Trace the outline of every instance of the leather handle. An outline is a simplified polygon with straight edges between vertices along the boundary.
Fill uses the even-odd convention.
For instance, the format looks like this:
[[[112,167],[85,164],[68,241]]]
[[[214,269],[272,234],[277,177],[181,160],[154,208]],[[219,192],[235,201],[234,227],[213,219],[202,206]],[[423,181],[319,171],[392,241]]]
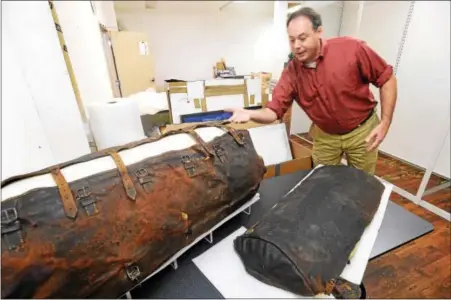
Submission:
[[[206,158],[213,156],[213,152],[212,151],[208,146],[206,142],[202,139],[194,129],[198,127],[194,126],[192,126],[187,128],[183,128],[175,130],[169,131],[163,134],[162,137],[166,137],[172,135],[181,133],[185,133],[191,135],[202,148],[202,150]]]
[[[67,182],[60,170],[60,168],[51,168],[51,174],[57,186],[62,202],[63,206],[66,216],[73,219],[77,216],[78,210],[74,197],[68,183]]]
[[[194,129],[205,127],[215,127],[223,129],[231,135],[239,145],[243,146],[244,145],[244,141],[242,136],[233,128],[229,126],[227,126],[227,124],[231,124],[230,121],[224,121],[216,122],[218,121],[215,121],[211,122],[207,122],[193,125],[187,128],[184,128],[171,131],[165,133],[163,136],[166,136],[167,134],[171,134],[183,132],[187,133],[189,131],[194,131]]]
[[[201,145],[202,148],[206,158],[214,156],[213,151],[203,139],[199,136],[197,132],[193,129],[188,132],[196,141],[197,143]]]
[[[136,189],[133,184],[133,182],[128,172],[126,167],[118,153],[114,151],[108,151],[108,153],[113,159],[117,167],[121,177],[127,195],[130,199],[135,200],[137,195],[137,193]]]

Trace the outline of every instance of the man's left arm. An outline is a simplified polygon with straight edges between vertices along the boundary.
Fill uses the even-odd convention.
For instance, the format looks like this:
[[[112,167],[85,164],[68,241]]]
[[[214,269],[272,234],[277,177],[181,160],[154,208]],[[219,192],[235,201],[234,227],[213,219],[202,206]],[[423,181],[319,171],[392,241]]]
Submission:
[[[360,70],[362,77],[364,78],[374,85],[379,88],[380,92],[381,112],[381,122],[370,134],[366,139],[368,152],[377,148],[384,139],[390,127],[397,99],[397,81],[393,71],[393,67],[389,64],[364,42],[359,42],[359,46],[357,52],[357,57]]]

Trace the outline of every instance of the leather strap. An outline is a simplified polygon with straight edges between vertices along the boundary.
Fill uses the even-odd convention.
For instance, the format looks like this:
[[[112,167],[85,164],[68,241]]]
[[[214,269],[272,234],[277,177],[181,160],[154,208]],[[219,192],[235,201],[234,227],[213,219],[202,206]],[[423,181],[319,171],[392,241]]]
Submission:
[[[243,137],[238,134],[234,128],[230,127],[228,127],[224,125],[223,128],[227,130],[232,136],[239,145],[244,145],[244,142]]]
[[[137,192],[133,184],[133,182],[130,176],[129,175],[126,167],[118,153],[113,151],[108,152],[108,153],[113,159],[120,173],[125,190],[127,195],[130,199],[135,200],[137,195]]]
[[[73,219],[77,216],[78,210],[76,203],[71,190],[66,180],[62,174],[59,168],[55,168],[51,170],[52,176],[57,186],[63,205],[66,216]]]
[[[201,138],[195,130],[191,130],[188,132],[196,141],[196,142],[200,144],[204,152],[206,158],[210,156],[214,156],[213,152],[209,147],[205,141]]]
[[[332,279],[330,280],[326,283],[325,292],[323,292],[327,295],[330,295],[335,287],[336,283],[336,281]]]

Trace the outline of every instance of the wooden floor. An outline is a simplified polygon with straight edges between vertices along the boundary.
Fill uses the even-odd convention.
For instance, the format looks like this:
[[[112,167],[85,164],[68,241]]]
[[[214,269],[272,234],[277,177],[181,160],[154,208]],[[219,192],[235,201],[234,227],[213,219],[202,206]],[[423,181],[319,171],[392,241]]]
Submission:
[[[370,261],[364,277],[364,281],[369,298],[451,298],[451,260],[450,223],[395,193],[391,193],[391,200],[433,224],[435,228],[433,232],[390,252]],[[412,193],[416,193],[424,172],[380,153],[376,170],[376,175]],[[425,197],[425,200],[449,212],[451,211],[451,189],[448,188]],[[438,185],[444,180],[433,174],[427,188]],[[291,137],[309,148],[312,144],[295,136]],[[301,135],[306,139],[306,135]]]

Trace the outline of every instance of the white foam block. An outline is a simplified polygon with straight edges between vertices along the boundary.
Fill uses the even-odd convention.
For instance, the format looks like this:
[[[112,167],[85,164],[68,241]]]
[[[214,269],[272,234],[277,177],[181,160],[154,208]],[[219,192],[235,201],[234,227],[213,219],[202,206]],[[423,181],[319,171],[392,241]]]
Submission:
[[[135,102],[126,99],[121,101],[104,103],[97,103],[87,106],[88,114],[89,112],[89,125],[91,129],[93,137],[96,143],[97,149],[102,150],[111,147],[117,146],[146,138],[145,137],[143,126],[140,117],[139,105]]]
[[[304,298],[283,290],[263,283],[253,277],[246,272],[242,263],[233,246],[233,240],[238,236],[245,232],[247,228],[241,227],[222,241],[194,259],[193,261],[199,269],[218,290],[225,298]],[[364,232],[358,245],[355,253],[349,264],[344,269],[341,276],[345,279],[356,284],[360,284],[362,280],[373,247],[383,220],[388,202],[392,189],[392,185],[384,183],[385,189],[378,209],[372,221]],[[322,298],[327,297],[324,295],[319,295],[315,298]]]

